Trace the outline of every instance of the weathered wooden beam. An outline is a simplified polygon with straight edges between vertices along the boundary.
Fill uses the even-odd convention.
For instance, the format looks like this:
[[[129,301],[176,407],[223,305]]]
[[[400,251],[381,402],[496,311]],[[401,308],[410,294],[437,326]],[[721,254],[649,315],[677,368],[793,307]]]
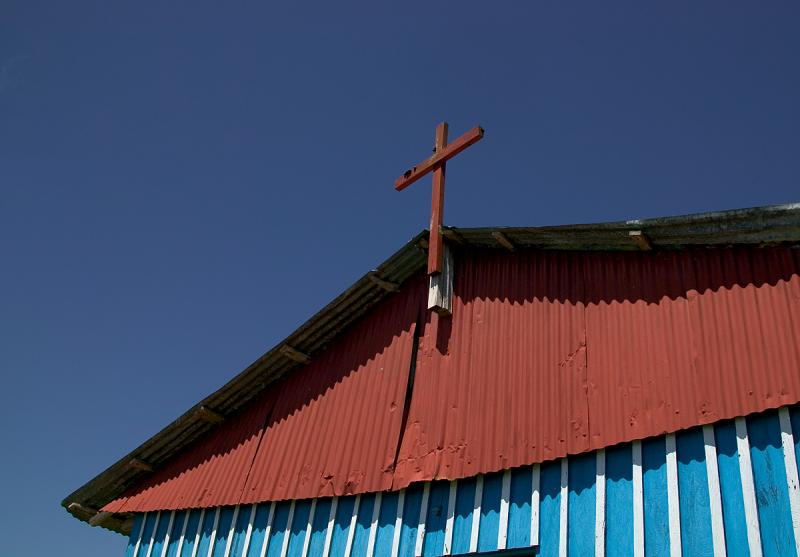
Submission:
[[[491,234],[498,243],[505,248],[510,251],[515,251],[515,246],[511,240],[501,231],[493,231]]]
[[[466,244],[466,242],[462,236],[457,232],[451,228],[442,227],[442,235],[448,240],[452,242],[457,244],[462,245]]]
[[[133,469],[145,472],[153,472],[153,466],[143,460],[136,458],[134,458],[129,461],[128,466]]]
[[[481,139],[484,134],[484,130],[479,127],[475,127],[441,149],[436,151],[432,156],[414,167],[408,170],[400,177],[395,180],[395,189],[399,191],[406,188],[429,172],[436,166],[445,162],[463,151],[467,148]]]
[[[86,506],[76,502],[73,502],[68,505],[68,509],[72,514],[76,514],[83,515],[83,517],[87,519],[97,514],[98,510],[91,507]]]
[[[640,250],[647,251],[652,250],[652,246],[649,239],[646,234],[639,230],[633,230],[628,232],[629,237]]]
[[[113,513],[105,511],[100,511],[102,512],[98,512],[91,517],[88,522],[92,526],[98,526],[100,525],[113,515]]]
[[[289,358],[299,363],[306,364],[310,362],[311,360],[310,356],[288,345],[284,344],[279,351]]]
[[[395,292],[399,290],[399,285],[397,284],[383,279],[378,276],[377,271],[373,271],[368,274],[368,278],[375,284],[381,288],[389,292]]]
[[[445,185],[445,164],[443,162],[433,167],[432,178],[432,198],[429,240],[430,247],[428,257],[428,274],[433,275],[441,272],[443,264],[443,239],[441,233],[443,221],[443,216]],[[448,125],[445,121],[436,126],[435,143],[435,153],[440,153],[446,149],[448,136]]]
[[[203,420],[209,423],[215,424],[223,422],[226,419],[223,415],[205,406],[199,406],[195,412],[198,417]]]
[[[427,257],[428,254],[429,244],[428,240],[426,238],[422,238],[417,242],[416,247],[419,252]]]
[[[444,244],[442,271],[429,277],[429,285],[428,308],[442,316],[451,315],[452,311],[453,280],[454,270],[454,262],[452,252],[446,244]]]

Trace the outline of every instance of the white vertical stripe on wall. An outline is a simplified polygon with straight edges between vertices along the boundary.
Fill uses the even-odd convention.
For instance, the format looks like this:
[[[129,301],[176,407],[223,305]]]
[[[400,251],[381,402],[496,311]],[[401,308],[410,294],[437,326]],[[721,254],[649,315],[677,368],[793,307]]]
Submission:
[[[605,450],[601,449],[597,451],[596,460],[596,489],[595,512],[595,557],[604,557],[605,553],[605,528],[606,524],[605,515],[605,496],[606,492],[605,469]]]
[[[450,555],[452,548],[453,531],[457,491],[457,480],[450,481],[449,491],[447,515],[445,530],[445,535],[443,551],[443,555]]]
[[[185,539],[185,536],[188,525],[190,511],[188,508],[185,513],[184,519],[177,547],[176,554],[175,552],[176,557],[181,557],[181,554]]]
[[[703,432],[705,450],[707,479],[710,507],[713,549],[715,557],[726,557],[725,538],[720,486],[718,469],[716,445],[713,425],[704,425]]]
[[[162,545],[162,549],[160,557],[165,557],[167,553],[168,547],[170,541],[172,528],[174,523],[175,512],[176,511],[172,510],[169,518],[164,541]]]
[[[530,546],[539,546],[540,504],[540,464],[537,463],[532,466],[532,486],[531,509],[531,523]]]
[[[668,433],[665,438],[666,454],[667,482],[667,490],[669,525],[670,553],[671,557],[681,557],[682,553],[680,524],[680,517],[679,494],[677,461],[676,448],[676,439],[674,433]]]
[[[559,557],[567,557],[568,533],[568,460],[566,457],[561,459],[560,474],[560,509],[559,532]]]
[[[194,542],[191,554],[191,557],[195,557],[197,556],[200,537],[202,532],[202,527],[206,510],[207,509],[203,508],[200,513],[197,530],[195,536]]]
[[[217,506],[215,513],[212,531],[207,554],[207,557],[212,557],[216,539],[219,522],[221,508]]]
[[[136,542],[134,546],[134,550],[132,556],[133,557],[138,557],[139,550],[141,545],[141,541],[148,513],[146,512],[142,515],[142,519]]]
[[[317,499],[313,499],[311,503],[309,514],[308,523],[306,527],[306,531],[302,550],[301,557],[307,557],[309,547],[310,543],[310,539],[312,534],[312,528],[315,516],[316,509]]]
[[[745,517],[747,528],[748,543],[751,557],[763,557],[760,535],[760,529],[756,502],[749,443],[746,421],[744,417],[737,417],[735,421],[735,425],[739,458],[739,464],[742,487]]]
[[[373,511],[368,540],[366,557],[372,557],[374,553],[374,547],[377,533],[378,523],[380,515],[382,496],[382,492],[377,492],[375,496],[373,507]],[[302,557],[306,557],[305,553]]]
[[[226,542],[224,553],[224,557],[229,557],[233,539],[234,537],[236,525],[240,508],[238,504],[234,509],[231,523],[227,537]],[[165,555],[161,556],[165,557]]]
[[[355,498],[353,512],[348,530],[347,538],[346,541],[344,557],[350,557],[352,549],[353,541],[355,533],[355,528],[357,520],[360,504],[361,495],[357,494]]]
[[[296,501],[292,500],[290,504],[287,520],[286,528],[283,539],[281,549],[280,557],[286,557],[288,550],[288,546],[290,541],[291,529],[292,528]]]
[[[146,554],[146,557],[151,557],[152,550],[154,545],[156,533],[158,528],[161,515],[161,511],[158,511],[157,513],[148,547]]]
[[[338,497],[333,497],[329,514],[329,517],[323,549],[323,557],[328,557],[330,551],[330,547],[332,538],[335,521],[336,512],[338,503]]]
[[[483,485],[484,480],[483,475],[478,475],[476,479],[476,483],[471,530],[470,541],[470,547],[469,551],[473,553],[477,551],[480,522],[481,506],[482,501]]]
[[[426,482],[424,485],[420,505],[419,517],[414,555],[419,557],[422,553],[422,549],[424,541],[425,532],[425,528],[427,517],[428,502],[430,489],[430,482]]]
[[[632,473],[633,495],[633,531],[634,557],[644,557],[644,507],[643,484],[642,455],[642,447],[640,439],[632,442]]]
[[[399,492],[398,498],[397,511],[393,535],[391,557],[398,557],[403,513],[404,509],[405,489],[404,489]]]
[[[254,521],[256,514],[257,505],[258,504],[254,503],[251,505],[251,509],[244,541],[243,543],[242,554],[243,557],[247,555],[251,540]],[[180,553],[179,551],[175,557],[180,557]]]
[[[793,436],[788,408],[784,407],[779,409],[779,417],[786,473],[791,515],[797,554],[800,555],[800,493],[798,483],[798,474],[797,465],[795,457],[795,449]]]
[[[264,538],[260,554],[260,557],[265,557],[268,548],[271,532],[274,515],[276,507],[276,502],[273,501],[270,505],[270,509],[268,514],[267,525],[266,523]]]
[[[507,542],[510,497],[511,475],[511,470],[506,470],[503,475],[502,482],[500,507],[499,516],[497,550],[502,550],[506,548]]]

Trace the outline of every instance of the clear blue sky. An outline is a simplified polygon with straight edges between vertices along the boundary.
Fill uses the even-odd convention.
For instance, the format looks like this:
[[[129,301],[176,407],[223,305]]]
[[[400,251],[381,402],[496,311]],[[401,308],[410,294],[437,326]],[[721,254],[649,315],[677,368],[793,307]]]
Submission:
[[[124,538],[76,521],[59,506],[60,500],[235,374],[428,224],[429,180],[399,194],[391,188],[396,175],[429,154],[436,122],[448,120],[452,137],[479,123],[487,137],[449,165],[445,222],[451,225],[540,225],[627,219],[800,201],[800,12],[797,3],[689,2],[453,2],[275,3],[141,2],[137,3],[4,1],[0,9],[0,421],[0,533],[2,555],[122,556]]]

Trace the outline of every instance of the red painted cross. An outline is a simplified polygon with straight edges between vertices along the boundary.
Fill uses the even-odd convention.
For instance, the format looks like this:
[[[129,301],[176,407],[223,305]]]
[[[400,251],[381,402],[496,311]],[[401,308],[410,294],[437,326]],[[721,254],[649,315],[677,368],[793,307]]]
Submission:
[[[447,143],[448,124],[444,122],[436,126],[436,134],[434,152],[431,157],[407,171],[395,181],[395,189],[399,191],[407,187],[428,173],[433,171],[432,188],[432,206],[430,228],[430,242],[428,262],[428,275],[441,273],[443,252],[441,229],[443,218],[446,161],[452,158],[481,139],[485,131],[480,127],[473,128],[451,143]]]

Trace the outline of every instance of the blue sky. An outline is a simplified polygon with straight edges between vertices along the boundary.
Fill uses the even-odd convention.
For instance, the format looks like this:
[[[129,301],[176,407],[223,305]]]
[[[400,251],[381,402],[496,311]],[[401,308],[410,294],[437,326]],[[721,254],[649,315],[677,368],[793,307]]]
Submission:
[[[452,138],[478,123],[486,129],[485,139],[449,164],[445,223],[456,226],[561,224],[650,217],[800,201],[800,40],[798,3],[674,2],[646,6],[639,2],[372,2],[368,3],[44,2],[10,0],[0,6],[0,410],[2,555],[122,556],[124,538],[73,520],[59,505],[61,499],[222,384],[427,225],[430,199],[428,179],[399,194],[391,188],[396,175],[429,154],[437,121],[448,120]]]

